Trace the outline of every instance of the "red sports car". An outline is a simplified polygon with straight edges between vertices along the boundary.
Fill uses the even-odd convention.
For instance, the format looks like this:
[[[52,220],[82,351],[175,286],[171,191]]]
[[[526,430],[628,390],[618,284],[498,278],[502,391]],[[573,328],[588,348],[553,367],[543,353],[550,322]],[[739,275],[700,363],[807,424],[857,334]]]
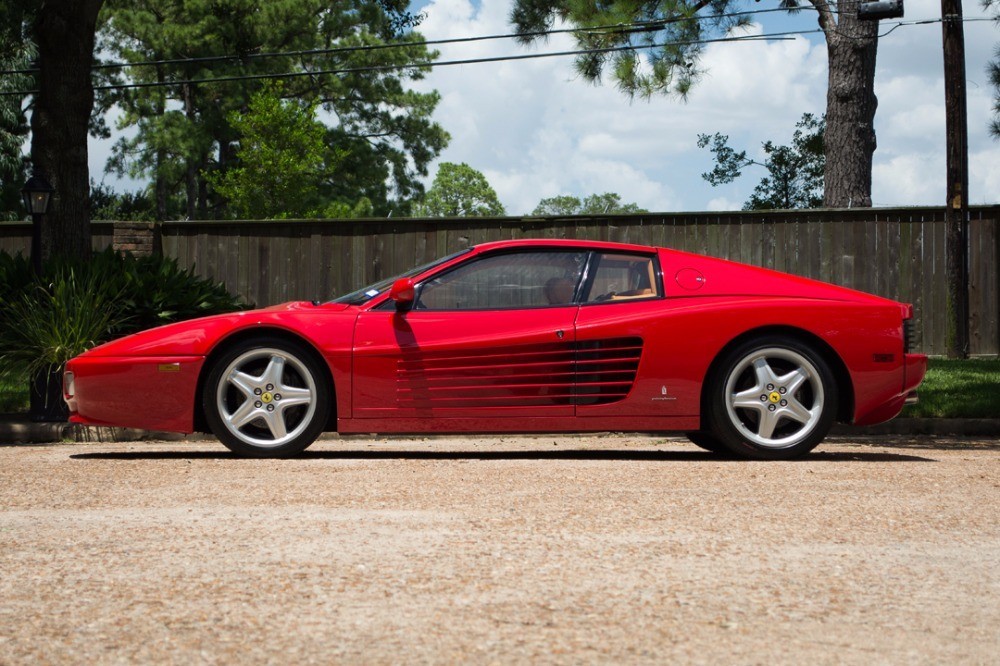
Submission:
[[[275,457],[299,454],[323,432],[366,433],[680,431],[704,449],[754,458],[783,460],[807,453],[825,437],[834,421],[865,425],[892,419],[912,397],[926,370],[926,356],[908,351],[912,306],[787,274],[673,250],[615,243],[565,240],[520,240],[479,245],[325,303],[294,302],[263,309],[204,318],[156,328],[99,346],[68,362],[64,391],[73,422],[183,432],[210,430],[232,451],[248,456]]]

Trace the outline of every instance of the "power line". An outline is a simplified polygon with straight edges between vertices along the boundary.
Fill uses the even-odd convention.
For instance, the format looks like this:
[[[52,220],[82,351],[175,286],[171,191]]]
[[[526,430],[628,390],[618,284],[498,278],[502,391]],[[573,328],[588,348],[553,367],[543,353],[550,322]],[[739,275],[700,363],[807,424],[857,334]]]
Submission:
[[[960,23],[965,23],[989,21],[994,21],[995,19],[988,17],[973,17],[967,18],[948,15],[940,18],[915,20],[911,21],[901,21],[897,22],[887,31],[878,35],[879,38],[887,36],[900,27],[936,24],[946,21],[953,21],[957,18]]]
[[[689,46],[716,43],[755,41],[786,40],[796,36],[819,33],[820,29],[798,31],[686,41],[679,41],[641,45],[631,45],[539,53],[500,56],[444,61],[429,61],[405,64],[364,66],[331,69],[207,78],[94,86],[94,91],[135,89],[243,81],[294,78],[313,76],[420,69],[431,69],[439,67],[537,59],[545,58],[644,50],[673,46]],[[0,96],[37,94],[37,90],[22,90],[23,91],[0,92]]]
[[[396,49],[418,46],[433,46],[507,39],[537,38],[560,34],[579,34],[609,32],[632,33],[652,32],[663,28],[667,25],[687,21],[713,20],[790,11],[784,8],[771,8],[715,15],[700,15],[668,18],[659,20],[546,30],[521,33],[510,33],[407,42],[336,47],[320,49],[211,56],[154,60],[131,63],[125,62],[101,63],[92,66],[91,70],[119,69],[150,66],[228,61],[236,60],[241,61],[282,57],[297,57],[313,55],[328,55]],[[0,70],[0,75],[37,73],[38,69],[33,67],[19,70]],[[815,9],[811,6],[803,9]]]
[[[489,57],[443,61],[428,61],[403,64],[365,66],[249,75],[240,75],[164,81],[93,86],[95,91],[137,89],[258,80],[288,79],[315,76],[422,69],[432,69],[439,67],[539,59],[543,58],[646,50],[674,46],[690,46],[720,43],[787,40],[799,36],[822,33],[821,29],[751,35],[636,45],[629,44],[620,46]],[[930,19],[921,21],[899,22],[880,37],[887,35],[902,26],[920,25],[938,23],[945,19]],[[357,50],[421,45],[419,42],[399,45],[370,45],[366,47],[342,47],[347,50]],[[0,96],[23,96],[37,94],[38,90],[17,90],[13,91],[0,91]],[[481,37],[459,38],[453,41],[472,41],[501,38],[506,36],[485,36]],[[983,18],[969,18],[962,21],[975,21],[992,20]],[[579,30],[566,29],[547,33],[566,32],[579,32]],[[318,52],[336,52],[338,49],[323,49]],[[220,57],[216,59],[230,59],[238,56]],[[777,10],[759,10],[759,13]],[[271,56],[288,54],[267,54]]]

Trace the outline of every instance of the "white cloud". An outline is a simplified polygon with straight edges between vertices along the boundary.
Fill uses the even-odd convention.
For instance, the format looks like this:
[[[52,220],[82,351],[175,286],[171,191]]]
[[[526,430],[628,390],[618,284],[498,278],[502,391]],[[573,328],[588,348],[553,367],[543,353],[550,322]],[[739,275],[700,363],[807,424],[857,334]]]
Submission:
[[[981,149],[971,150],[969,158],[970,166],[970,196],[969,203],[979,205],[994,204],[1000,201],[1000,144],[993,142]]]
[[[707,72],[685,102],[662,97],[630,103],[611,83],[597,87],[577,77],[570,58],[554,58],[435,69],[423,86],[440,90],[445,96],[435,116],[454,137],[441,160],[464,161],[486,173],[511,214],[529,212],[541,198],[562,194],[584,195],[611,190],[644,207],[662,210],[739,209],[758,181],[753,171],[732,185],[714,189],[699,176],[711,168],[711,154],[695,147],[697,133],[729,134],[731,144],[758,155],[762,141],[788,142],[802,112],[823,113],[826,103],[826,49],[821,36],[780,41],[712,44],[706,47],[701,64]],[[940,24],[901,27],[881,39],[876,84],[880,103],[876,123],[879,144],[874,163],[874,200],[891,205],[939,204],[943,200],[944,120]],[[1000,34],[990,23],[967,23],[971,187],[974,201],[996,201],[1000,192],[982,193],[996,179],[996,144],[985,134],[992,96],[983,69]],[[432,0],[424,8],[428,16],[420,31],[428,38],[509,33],[509,0]],[[442,60],[570,49],[574,44],[568,36],[560,35],[527,48],[504,40],[441,48]],[[816,20],[805,11],[797,17],[782,16],[751,28],[751,33],[814,29]],[[940,17],[940,5],[934,0],[907,0],[906,21]],[[982,16],[978,7],[966,5],[966,17]]]
[[[733,211],[742,209],[742,203],[725,197],[719,197],[709,200],[704,210],[713,212],[718,211]]]
[[[465,162],[485,173],[511,214],[527,213],[543,198],[560,194],[587,195],[611,190],[647,209],[669,211],[739,209],[761,175],[750,170],[734,184],[713,189],[699,174],[712,169],[711,153],[696,146],[696,134],[721,132],[730,136],[730,144],[759,157],[762,141],[788,142],[802,112],[823,113],[826,103],[826,49],[821,35],[786,40],[711,44],[706,47],[701,63],[706,72],[685,102],[664,97],[631,102],[610,83],[596,87],[578,77],[571,58],[564,57],[435,68],[417,87],[442,93],[435,118],[453,137],[439,161]],[[942,204],[944,196],[944,106],[940,24],[903,26],[880,38],[876,84],[879,105],[876,121],[878,145],[873,167],[873,200],[886,205]],[[1000,200],[997,186],[1000,145],[986,134],[994,96],[984,71],[1000,33],[991,22],[966,22],[971,201],[982,203]],[[512,0],[431,0],[422,7],[427,16],[419,31],[429,39],[510,33],[508,17]],[[573,49],[573,39],[566,35],[557,35],[526,48],[508,39],[439,46],[442,61]],[[750,34],[815,29],[815,18],[807,10],[796,16],[768,14],[764,26],[752,25]],[[938,0],[906,0],[906,21],[940,18]],[[91,172],[99,178],[110,150],[111,141],[91,141]],[[983,17],[978,3],[964,3],[966,18]],[[134,189],[138,183],[114,184],[119,189]]]
[[[873,189],[873,203],[877,206],[891,206],[912,205],[922,203],[942,205],[945,199],[944,184],[940,174],[944,174],[944,156],[936,153],[922,153],[910,152],[887,160],[876,160],[873,165],[873,183],[877,184]]]

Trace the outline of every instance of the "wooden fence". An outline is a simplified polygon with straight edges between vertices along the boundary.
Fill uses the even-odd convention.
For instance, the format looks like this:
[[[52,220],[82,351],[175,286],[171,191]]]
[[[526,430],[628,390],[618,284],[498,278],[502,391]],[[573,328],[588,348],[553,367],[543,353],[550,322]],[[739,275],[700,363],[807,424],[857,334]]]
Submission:
[[[827,281],[915,304],[918,348],[929,354],[946,354],[948,315],[944,208],[907,208],[636,215],[599,217],[546,218],[402,219],[297,221],[191,221],[162,223],[158,228],[161,251],[201,274],[219,280],[248,300],[264,305],[295,299],[327,299],[473,244],[494,240],[538,237],[596,239],[665,246],[736,260]],[[973,355],[1000,354],[1000,276],[997,265],[1000,254],[1000,207],[974,207],[970,214],[970,342]],[[31,228],[25,224],[0,224],[0,250],[14,251],[26,248]],[[111,244],[113,223],[94,222],[94,248]]]

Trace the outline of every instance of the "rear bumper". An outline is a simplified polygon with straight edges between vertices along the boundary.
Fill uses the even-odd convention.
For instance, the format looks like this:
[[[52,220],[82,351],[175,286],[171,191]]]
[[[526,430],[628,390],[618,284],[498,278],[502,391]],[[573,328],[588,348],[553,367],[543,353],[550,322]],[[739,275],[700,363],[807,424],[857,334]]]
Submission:
[[[917,389],[926,374],[927,366],[927,356],[922,354],[905,354],[902,369],[903,374],[900,392],[876,407],[859,416],[855,420],[854,425],[863,426],[875,425],[889,420],[897,416],[906,404],[914,404],[917,400]]]
[[[904,354],[904,361],[903,394],[915,393],[917,388],[923,380],[926,374],[928,362],[928,357],[923,354]]]

